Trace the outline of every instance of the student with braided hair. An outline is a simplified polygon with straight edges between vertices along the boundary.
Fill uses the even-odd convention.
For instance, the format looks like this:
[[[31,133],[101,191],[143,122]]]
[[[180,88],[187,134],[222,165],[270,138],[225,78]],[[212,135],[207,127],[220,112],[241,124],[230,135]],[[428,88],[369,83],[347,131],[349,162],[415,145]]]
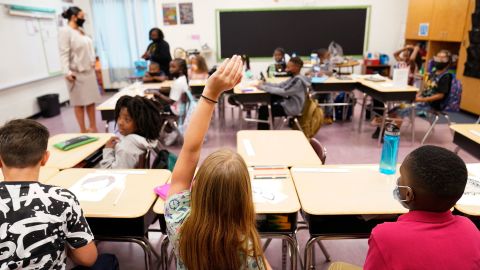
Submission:
[[[161,125],[161,119],[159,107],[155,102],[144,97],[137,96],[133,97],[129,96],[123,96],[117,101],[115,109],[115,116],[121,138],[113,137],[107,142],[103,151],[103,159],[100,163],[101,168],[124,169],[130,169],[134,168],[139,164],[140,158],[148,149],[152,149],[156,147],[158,143],[158,139]]]

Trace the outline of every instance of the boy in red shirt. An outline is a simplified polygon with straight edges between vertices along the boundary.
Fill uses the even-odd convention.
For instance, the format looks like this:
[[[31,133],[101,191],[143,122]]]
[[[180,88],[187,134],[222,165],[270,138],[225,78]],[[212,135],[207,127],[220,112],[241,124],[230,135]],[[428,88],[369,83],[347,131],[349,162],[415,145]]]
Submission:
[[[400,177],[394,192],[394,197],[410,210],[407,214],[400,216],[397,222],[388,222],[377,226],[373,229],[369,241],[369,248],[364,269],[480,269],[480,232],[470,220],[465,217],[453,215],[451,209],[462,195],[466,185],[468,175],[465,163],[454,153],[442,148],[434,146],[423,146],[410,153],[404,161],[400,169]]]

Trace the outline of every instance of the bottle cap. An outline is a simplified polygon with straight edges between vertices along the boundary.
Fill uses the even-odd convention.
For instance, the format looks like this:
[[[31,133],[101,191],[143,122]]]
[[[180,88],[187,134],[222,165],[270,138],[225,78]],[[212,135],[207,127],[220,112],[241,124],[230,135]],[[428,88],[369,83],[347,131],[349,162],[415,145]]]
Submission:
[[[400,136],[400,128],[396,125],[393,123],[387,123],[385,127],[385,135],[396,136]]]

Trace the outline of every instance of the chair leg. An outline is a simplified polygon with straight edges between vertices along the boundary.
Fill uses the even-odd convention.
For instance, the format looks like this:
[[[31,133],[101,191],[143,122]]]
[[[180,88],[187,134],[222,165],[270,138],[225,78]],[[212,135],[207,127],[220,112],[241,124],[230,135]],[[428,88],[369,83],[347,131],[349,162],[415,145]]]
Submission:
[[[421,142],[421,144],[422,146],[434,128],[439,119],[439,116],[437,115],[435,115],[434,121],[432,123],[427,132],[423,138]]]
[[[282,122],[280,127],[279,128],[279,129],[283,129],[283,127],[284,127],[286,122],[287,122],[289,118],[287,117],[285,117]]]
[[[302,129],[297,117],[293,118],[294,122],[296,125],[298,129],[299,130],[303,132],[303,129]]]
[[[449,128],[452,124],[451,120],[448,114],[444,114],[444,116],[447,121]],[[454,132],[451,128],[450,131],[453,137],[454,133]]]

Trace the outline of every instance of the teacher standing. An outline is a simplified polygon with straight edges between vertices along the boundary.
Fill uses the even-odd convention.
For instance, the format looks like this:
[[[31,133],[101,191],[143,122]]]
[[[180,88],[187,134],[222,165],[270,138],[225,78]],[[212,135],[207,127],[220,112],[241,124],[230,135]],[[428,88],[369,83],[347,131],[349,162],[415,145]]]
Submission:
[[[170,52],[170,48],[168,43],[164,39],[164,35],[162,31],[158,28],[152,28],[149,32],[149,38],[152,42],[148,46],[146,51],[142,57],[143,59],[152,61],[158,63],[162,72],[167,76],[171,75],[170,74],[169,69],[169,65],[172,59]]]
[[[70,103],[74,108],[76,118],[82,133],[91,132],[97,132],[95,114],[95,103],[100,101],[100,95],[95,73],[95,54],[92,39],[86,35],[82,27],[85,21],[85,14],[79,7],[71,7],[62,13],[63,17],[68,20],[68,25],[60,29],[59,34],[59,39],[60,57],[63,71],[69,91]],[[89,128],[86,128],[85,121],[85,110],[89,119]]]

